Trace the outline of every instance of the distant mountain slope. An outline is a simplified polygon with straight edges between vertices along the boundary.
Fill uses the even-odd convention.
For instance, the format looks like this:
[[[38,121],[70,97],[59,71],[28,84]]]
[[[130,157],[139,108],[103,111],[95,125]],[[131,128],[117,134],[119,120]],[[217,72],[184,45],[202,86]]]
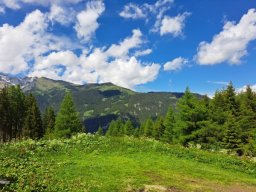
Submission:
[[[124,88],[115,85],[111,83],[96,84],[76,85],[68,82],[52,80],[47,78],[28,78],[16,80],[16,82],[12,77],[12,84],[20,84],[25,92],[31,92],[36,96],[41,110],[43,111],[47,106],[52,105],[57,112],[59,108],[60,103],[64,96],[66,90],[70,90],[72,92],[76,106],[80,114],[81,118],[84,122],[89,132],[95,132],[99,126],[106,127],[110,121],[119,117],[126,118],[130,118],[137,124],[149,117],[155,118],[158,115],[164,115],[170,105],[175,105],[178,98],[182,96],[182,93],[153,92],[147,93],[140,93]],[[8,79],[6,76],[1,79]]]

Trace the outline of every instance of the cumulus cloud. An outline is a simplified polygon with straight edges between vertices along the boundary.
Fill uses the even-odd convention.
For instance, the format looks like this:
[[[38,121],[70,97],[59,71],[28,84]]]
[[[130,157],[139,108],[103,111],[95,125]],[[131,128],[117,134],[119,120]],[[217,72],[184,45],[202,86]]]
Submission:
[[[39,11],[40,10],[36,10],[31,13],[27,15],[22,23],[15,27],[8,24],[4,24],[0,29],[0,71],[7,73],[16,74],[23,72],[29,69],[28,63],[30,63],[35,58],[40,55],[48,52],[52,50],[60,50],[69,44],[67,39],[55,36],[47,32],[48,23],[46,15]]]
[[[174,36],[175,37],[182,35],[182,30],[184,29],[185,23],[185,19],[191,14],[187,12],[184,13],[179,15],[175,17],[173,17],[165,16],[161,22],[160,31],[160,35],[170,34]]]
[[[104,11],[105,10],[105,6],[103,2],[99,0],[95,0],[97,1],[89,1],[86,6],[85,10],[82,11],[78,13],[76,17],[77,21],[75,27],[74,27],[77,33],[78,38],[79,38],[86,42],[87,40],[88,42],[96,30],[99,26],[99,24],[97,21],[100,16]]]
[[[152,53],[152,49],[148,49],[144,50],[140,50],[136,51],[134,55],[137,57],[148,55]]]
[[[121,11],[119,15],[124,18],[136,19],[141,18],[145,18],[147,14],[143,13],[143,8],[141,8],[137,5],[132,3],[128,3],[130,4],[125,5],[122,11]]]
[[[167,71],[174,71],[182,69],[183,66],[188,63],[188,60],[184,58],[180,57],[176,58],[175,59],[164,64],[164,70]]]
[[[76,11],[71,6],[82,2],[84,0],[3,0],[1,1],[0,2],[0,12],[4,13],[5,8],[13,9],[14,10],[21,9],[27,5],[43,6],[49,8],[48,18],[54,23],[57,22],[63,25],[69,25],[69,24],[74,22],[75,20]]]
[[[247,54],[247,47],[250,42],[256,39],[256,9],[251,9],[245,14],[244,14],[238,23],[228,21],[224,26],[222,31],[218,34],[214,36],[212,42],[208,43],[206,42],[202,42],[199,44],[198,51],[196,57],[197,62],[202,65],[212,65],[227,62],[231,64],[237,64],[241,63],[241,58]]]
[[[153,26],[150,31],[160,33],[160,35],[171,34],[175,37],[182,35],[182,31],[185,26],[185,19],[191,14],[187,12],[186,12],[175,17],[170,17],[165,15],[166,12],[171,9],[171,8],[173,4],[174,0],[159,0],[152,4],[145,3],[141,5],[133,4],[135,3],[130,3],[124,6],[123,10],[119,13],[120,16],[126,19],[139,19],[143,18],[147,21],[148,21],[153,18],[154,22]]]
[[[42,56],[37,58],[33,71],[31,71],[30,76],[43,76],[55,79],[64,80],[78,84],[91,83],[97,83],[110,82],[128,88],[134,89],[138,85],[146,83],[155,80],[160,70],[160,65],[155,63],[145,63],[139,60],[135,56],[131,56],[131,50],[139,48],[143,42],[142,39],[142,34],[140,30],[133,30],[133,35],[124,39],[120,43],[109,46],[109,48],[96,48],[89,52],[85,51],[82,54],[78,55],[71,51],[64,51],[54,52],[46,56]]]
[[[76,4],[81,2],[84,0],[3,0],[0,2],[0,6],[1,5],[10,9],[20,9],[26,5],[26,4],[37,5],[46,6],[50,6],[54,4],[63,5]]]
[[[75,14],[76,14],[74,10],[70,8],[65,8],[67,7],[60,6],[56,4],[52,4],[50,8],[50,12],[48,13],[48,17],[53,23],[56,22],[57,22],[63,25],[68,25],[74,21],[75,19]]]
[[[247,88],[248,85],[246,85],[244,86],[236,89],[236,90],[238,93],[243,92],[245,92]],[[252,90],[252,91],[256,93],[256,84],[252,85],[250,85],[250,87]]]

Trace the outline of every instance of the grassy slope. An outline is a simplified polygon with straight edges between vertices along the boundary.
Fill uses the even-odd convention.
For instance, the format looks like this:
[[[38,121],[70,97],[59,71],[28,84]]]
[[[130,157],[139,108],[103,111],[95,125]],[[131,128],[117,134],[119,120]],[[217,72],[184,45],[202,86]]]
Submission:
[[[40,141],[41,142],[27,141],[21,142],[14,144],[0,146],[0,177],[9,177],[16,181],[11,185],[15,190],[26,191],[30,191],[33,189],[44,191],[252,191],[256,191],[256,164],[251,162],[222,154],[206,152],[195,149],[185,149],[178,146],[169,146],[156,141],[146,139],[97,137],[89,135],[80,135],[70,140]]]

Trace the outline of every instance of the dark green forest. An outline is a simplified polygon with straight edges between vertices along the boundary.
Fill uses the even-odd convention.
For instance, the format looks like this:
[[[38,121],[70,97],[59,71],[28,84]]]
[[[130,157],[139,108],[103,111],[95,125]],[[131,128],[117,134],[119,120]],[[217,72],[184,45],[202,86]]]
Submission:
[[[200,97],[190,92],[188,87],[184,94],[178,101],[175,106],[171,104],[165,117],[159,116],[153,119],[150,117],[145,121],[138,124],[131,119],[123,119],[119,118],[110,123],[107,130],[100,126],[96,134],[119,137],[125,135],[137,137],[146,137],[151,138],[172,144],[180,144],[187,147],[196,147],[211,150],[224,150],[228,153],[240,155],[253,156],[256,154],[256,95],[249,86],[242,92],[237,94],[231,82],[225,89],[216,92],[212,99],[206,96]],[[86,130],[81,123],[80,116],[75,107],[71,93],[67,92],[56,115],[52,107],[48,106],[42,114],[41,114],[35,97],[31,94],[24,94],[19,86],[11,86],[2,89],[0,92],[0,141],[5,142],[27,138],[38,139],[45,138],[50,139],[54,138],[71,137],[73,133],[82,132]]]

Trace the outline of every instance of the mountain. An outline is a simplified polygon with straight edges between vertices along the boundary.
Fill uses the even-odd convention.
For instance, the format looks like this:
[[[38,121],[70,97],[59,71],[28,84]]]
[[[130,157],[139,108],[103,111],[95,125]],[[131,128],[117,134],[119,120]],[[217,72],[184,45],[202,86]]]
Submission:
[[[111,83],[78,85],[63,81],[59,81],[46,78],[18,78],[1,75],[0,78],[0,85],[20,85],[24,91],[33,93],[36,97],[42,112],[47,106],[52,105],[57,112],[66,90],[70,90],[72,92],[77,109],[80,112],[80,116],[89,132],[95,132],[100,125],[105,129],[110,121],[119,117],[120,116],[125,119],[128,118],[132,119],[134,123],[138,125],[142,121],[150,117],[154,118],[158,115],[164,115],[170,105],[176,105],[177,99],[183,95],[182,93],[158,92],[140,93],[121,87],[115,85]]]
[[[15,85],[20,85],[21,87],[24,91],[31,90],[34,85],[34,82],[35,78],[25,77],[24,78],[12,77],[9,76],[4,74],[0,74],[0,89],[6,86]]]

